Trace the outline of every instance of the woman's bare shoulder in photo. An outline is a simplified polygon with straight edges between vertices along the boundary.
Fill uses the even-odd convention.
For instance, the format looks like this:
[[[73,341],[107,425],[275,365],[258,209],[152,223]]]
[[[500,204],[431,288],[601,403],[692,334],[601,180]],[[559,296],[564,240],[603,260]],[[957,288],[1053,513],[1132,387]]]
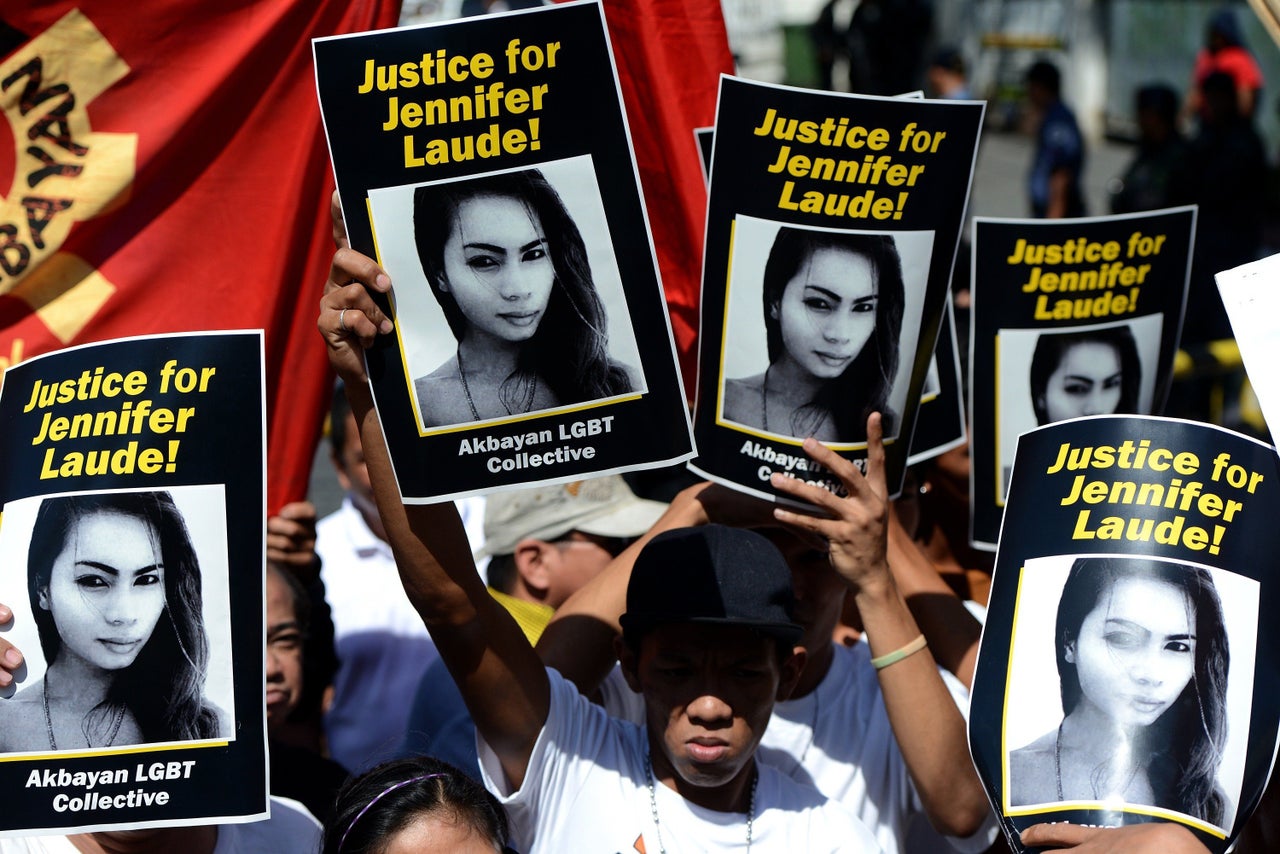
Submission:
[[[723,416],[725,420],[753,427],[761,427],[762,393],[765,374],[762,373],[751,377],[726,379],[724,386]]]
[[[1054,802],[1058,800],[1056,779],[1054,771],[1057,734],[1056,729],[1027,745],[1011,752],[1009,756],[1009,771],[1010,805],[1021,805]]]
[[[475,421],[466,399],[466,390],[462,382],[456,359],[450,359],[428,374],[414,380],[414,389],[424,426],[428,428]]]
[[[7,699],[0,699],[0,753],[37,750],[47,746],[47,735],[43,710],[43,679],[26,686]]]

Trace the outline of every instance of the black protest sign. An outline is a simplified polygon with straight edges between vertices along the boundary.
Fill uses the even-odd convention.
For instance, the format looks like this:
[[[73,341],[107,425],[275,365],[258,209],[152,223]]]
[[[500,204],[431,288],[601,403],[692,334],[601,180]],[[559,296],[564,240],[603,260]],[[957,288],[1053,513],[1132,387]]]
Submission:
[[[804,437],[813,436],[854,461],[866,458],[866,415],[875,410],[884,413],[889,485],[895,493],[900,484],[926,372],[933,353],[968,192],[983,108],[981,104],[860,97],[773,86],[722,77],[715,133],[704,269],[695,432],[699,454],[692,466],[705,476],[765,497],[776,497],[767,480],[772,472],[787,472],[838,490],[842,486],[799,449]]]
[[[1163,820],[1183,824],[1213,852],[1225,851],[1257,804],[1269,775],[1280,719],[1276,621],[1258,619],[1280,605],[1270,563],[1280,546],[1280,488],[1274,448],[1215,426],[1152,417],[1097,416],[1064,422],[1027,432],[1019,438],[971,700],[969,732],[975,764],[1015,851],[1024,851],[1017,834],[1032,824],[1051,821],[1110,826]]]
[[[351,245],[380,261],[392,279],[391,298],[376,297],[395,321],[396,334],[382,338],[366,357],[379,417],[404,500],[423,501],[677,462],[691,455],[692,441],[662,293],[601,8],[592,1],[442,24],[317,40],[314,46],[320,101]]]
[[[955,331],[954,312],[948,300],[944,318],[939,330],[936,351],[943,354],[942,360],[936,357],[930,364],[922,389],[921,404],[910,446],[909,464],[913,465],[929,460],[961,445],[967,440],[960,358]],[[714,128],[699,128],[694,131],[705,179],[709,179],[709,175]]]
[[[971,482],[971,541],[981,547],[994,548],[1018,434],[1038,426],[1082,415],[1121,413],[1159,414],[1168,395],[1185,298],[1196,217],[1194,206],[1140,214],[1067,220],[1012,220],[977,218],[974,223],[970,397],[972,459]]]
[[[263,602],[265,499],[265,415],[261,332],[231,332],[136,338],[77,347],[25,361],[6,370],[0,397],[0,520],[0,598],[16,615],[3,634],[23,652],[26,663],[15,684],[0,692],[0,790],[8,807],[0,815],[0,834],[251,820],[267,812],[264,697]]]
[[[938,336],[934,359],[931,363],[923,387],[919,412],[910,442],[908,462],[912,465],[927,461],[964,444],[967,438],[961,366],[952,304],[948,299]]]

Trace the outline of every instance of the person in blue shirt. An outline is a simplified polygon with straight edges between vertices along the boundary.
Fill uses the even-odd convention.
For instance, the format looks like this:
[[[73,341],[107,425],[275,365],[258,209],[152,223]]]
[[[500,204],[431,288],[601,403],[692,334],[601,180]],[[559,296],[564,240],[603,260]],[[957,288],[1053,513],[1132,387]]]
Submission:
[[[1057,67],[1046,61],[1036,61],[1026,74],[1027,95],[1032,108],[1039,116],[1035,153],[1029,177],[1029,186],[1032,216],[1039,218],[1076,217],[1086,215],[1080,183],[1084,164],[1084,143],[1075,116],[1061,99],[1061,77]]]

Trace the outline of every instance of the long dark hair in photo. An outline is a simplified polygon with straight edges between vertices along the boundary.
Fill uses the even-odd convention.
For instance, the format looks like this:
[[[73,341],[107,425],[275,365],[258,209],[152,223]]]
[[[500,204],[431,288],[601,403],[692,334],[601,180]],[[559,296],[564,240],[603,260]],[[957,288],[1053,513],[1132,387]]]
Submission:
[[[481,197],[511,198],[521,203],[542,228],[556,277],[545,314],[533,336],[521,349],[516,369],[502,385],[501,396],[510,409],[518,409],[518,401],[525,400],[531,384],[541,379],[563,405],[616,396],[633,390],[626,370],[609,359],[607,317],[594,283],[584,239],[557,192],[538,169],[529,169],[415,188],[414,199],[414,231],[417,250],[428,281],[456,339],[462,340],[470,323],[452,295],[440,286],[447,281],[444,260],[445,244],[457,226],[459,209],[464,202]]]
[[[1121,372],[1121,394],[1115,413],[1137,413],[1142,370],[1136,342],[1129,325],[1121,326],[1071,333],[1045,333],[1038,337],[1032,357],[1029,374],[1032,403],[1038,424],[1042,426],[1051,423],[1046,402],[1049,379],[1058,368],[1070,350],[1083,344],[1098,344],[1111,347],[1117,356]]]
[[[1119,579],[1132,578],[1165,582],[1184,592],[1194,611],[1194,670],[1186,688],[1162,716],[1136,736],[1133,755],[1151,757],[1145,764],[1156,804],[1222,826],[1228,802],[1216,779],[1226,737],[1226,697],[1229,656],[1228,642],[1220,599],[1209,573],[1198,567],[1136,557],[1084,557],[1073,562],[1058,606],[1055,639],[1064,716],[1072,713],[1083,695],[1075,664],[1066,660],[1066,649],[1076,642],[1084,619],[1104,599]]]
[[[382,851],[393,836],[423,816],[440,813],[456,824],[468,826],[483,839],[493,844],[495,852],[505,850],[509,832],[508,819],[500,803],[485,788],[452,765],[431,757],[411,757],[387,762],[347,781],[338,792],[332,817],[324,829],[321,854],[375,854]]]
[[[165,607],[150,636],[131,665],[117,673],[104,700],[89,714],[104,721],[122,706],[131,712],[146,743],[216,738],[220,735],[218,713],[204,700],[204,683],[209,653],[203,618],[200,567],[184,519],[168,491],[68,495],[43,499],[37,513],[29,546],[28,584],[31,606],[45,662],[52,666],[63,646],[51,612],[39,605],[40,592],[50,586],[54,563],[73,536],[81,519],[95,513],[109,513],[133,517],[145,523],[156,539],[155,545],[163,563]]]
[[[784,226],[779,229],[765,265],[763,277],[763,304],[769,362],[774,364],[785,354],[780,314],[785,287],[819,249],[832,249],[862,256],[869,261],[874,272],[877,293],[875,327],[871,337],[847,369],[826,384],[810,402],[796,411],[790,426],[794,435],[806,435],[805,424],[829,412],[842,442],[865,436],[867,417],[873,412],[882,412],[885,435],[891,435],[897,418],[887,405],[898,367],[900,338],[905,298],[901,261],[893,238],[886,235],[807,230]]]

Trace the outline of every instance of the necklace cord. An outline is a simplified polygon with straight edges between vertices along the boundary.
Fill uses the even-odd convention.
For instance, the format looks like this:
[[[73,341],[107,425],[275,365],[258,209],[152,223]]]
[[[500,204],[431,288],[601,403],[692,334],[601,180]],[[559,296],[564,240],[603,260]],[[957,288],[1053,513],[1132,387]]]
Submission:
[[[125,708],[123,704],[114,704],[115,708],[106,742],[101,745],[93,745],[88,729],[88,714],[82,723],[82,732],[85,738],[86,745],[91,748],[101,746],[109,747],[113,746],[123,722]],[[48,674],[47,671],[42,681],[42,702],[48,740],[52,751],[58,751],[51,715],[48,687]]]
[[[659,854],[666,854],[656,800],[656,784],[650,756],[647,752],[644,758],[651,814],[657,835]],[[755,773],[752,779],[746,825],[746,854],[750,854],[752,844],[754,821],[756,809],[756,797],[759,778],[759,770],[755,768]]]

